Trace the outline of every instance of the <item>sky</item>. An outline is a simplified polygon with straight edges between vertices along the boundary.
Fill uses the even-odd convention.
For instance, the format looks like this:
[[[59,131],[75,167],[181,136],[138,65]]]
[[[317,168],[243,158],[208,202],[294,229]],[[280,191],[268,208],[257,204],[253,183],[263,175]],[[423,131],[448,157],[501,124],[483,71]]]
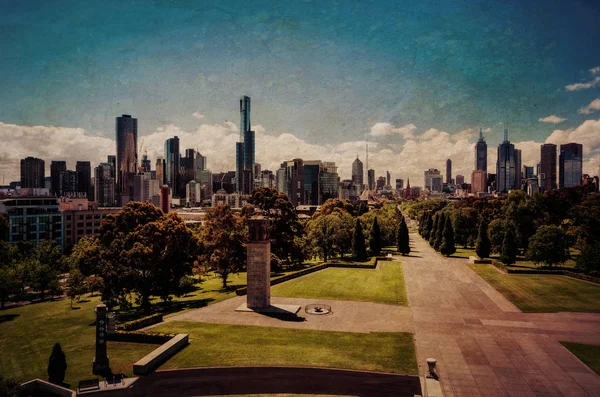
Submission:
[[[488,168],[495,169],[496,149],[507,126],[510,140],[523,152],[523,164],[534,165],[539,161],[539,146],[546,141],[558,144],[575,141],[584,145],[584,172],[597,175],[600,164],[600,15],[600,2],[593,0],[514,1],[510,0],[300,1],[277,0],[159,1],[36,1],[0,0],[0,175],[6,183],[19,178],[19,159],[29,156],[44,158],[48,172],[51,160],[67,160],[69,169],[79,160],[91,160],[93,167],[115,152],[115,117],[127,113],[138,119],[140,156],[145,150],[152,161],[164,154],[164,140],[177,134],[183,148],[197,148],[207,159],[212,172],[235,170],[235,143],[239,137],[239,97],[246,94],[252,98],[251,122],[257,132],[256,161],[274,171],[282,161],[297,158],[337,162],[341,178],[348,178],[356,155],[365,161],[365,147],[369,140],[369,165],[379,176],[390,170],[393,178],[411,179],[411,185],[423,185],[423,171],[432,167],[444,172],[447,157],[453,161],[453,174],[463,174],[469,182],[474,163],[474,145],[481,127],[489,147]]]

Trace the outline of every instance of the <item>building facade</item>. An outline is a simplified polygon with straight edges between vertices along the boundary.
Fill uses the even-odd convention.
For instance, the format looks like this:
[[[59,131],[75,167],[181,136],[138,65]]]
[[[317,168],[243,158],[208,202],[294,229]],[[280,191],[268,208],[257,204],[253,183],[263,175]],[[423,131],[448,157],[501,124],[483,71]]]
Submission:
[[[359,196],[362,191],[364,183],[364,170],[362,161],[357,157],[352,164],[352,180],[355,188]]]
[[[25,158],[20,161],[21,188],[32,188],[34,189],[45,188],[45,164],[44,160],[38,158],[30,157]]]
[[[560,146],[559,165],[559,189],[581,185],[582,181],[582,173],[583,149],[581,144],[573,143],[565,144]]]
[[[116,148],[117,152],[116,159],[116,169],[117,195],[120,205],[123,205],[130,200],[131,192],[131,178],[137,171],[137,119],[131,117],[131,115],[123,115],[116,118]]]
[[[556,190],[557,186],[557,146],[553,144],[541,144],[540,167],[538,174],[539,182],[539,187],[542,192],[553,190]]]
[[[487,172],[482,170],[475,170],[472,172],[471,185],[471,193],[475,194],[487,192]]]
[[[452,184],[452,163],[451,159],[447,159],[446,162],[446,184]]]
[[[95,191],[95,200],[99,207],[111,207],[115,206],[115,181],[113,176],[112,178],[112,166],[108,163],[100,163],[95,169],[94,177],[95,181],[94,189]]]
[[[66,161],[52,161],[50,171],[51,177],[51,181],[50,194],[56,197],[60,197],[62,194],[60,190],[60,173],[66,170]]]
[[[37,242],[44,240],[53,240],[62,248],[64,247],[63,232],[63,215],[60,211],[60,204],[56,198],[46,197],[23,197],[0,200],[0,213],[5,214],[8,219],[9,224],[8,243],[16,243],[20,241]]]
[[[515,188],[516,173],[515,170],[515,149],[513,144],[508,141],[508,131],[506,128],[505,131],[504,141],[498,146],[498,150],[496,171],[496,191],[499,193],[505,193]]]
[[[479,138],[476,144],[475,151],[475,170],[481,170],[487,172],[487,144],[483,136],[483,132],[480,127],[480,133]]]
[[[78,192],[82,193],[89,201],[94,201],[94,193],[93,186],[91,180],[92,175],[91,172],[91,165],[89,161],[76,161],[76,167],[78,188]]]
[[[109,208],[89,209],[86,207],[83,209],[63,210],[64,224],[64,243],[65,250],[71,249],[82,237],[97,235],[102,221],[108,214],[118,214],[121,210],[121,208]]]
[[[180,170],[181,160],[179,139],[176,135],[172,138],[170,138],[165,141],[165,165],[164,172],[165,184],[169,186],[172,190],[172,195],[175,197],[179,197],[180,175]]]

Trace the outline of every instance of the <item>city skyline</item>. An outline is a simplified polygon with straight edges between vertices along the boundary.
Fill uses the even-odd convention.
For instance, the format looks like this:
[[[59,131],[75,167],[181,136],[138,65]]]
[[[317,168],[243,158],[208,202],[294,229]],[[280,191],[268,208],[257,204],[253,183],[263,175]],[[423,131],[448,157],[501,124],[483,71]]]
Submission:
[[[341,179],[348,179],[357,152],[363,162],[367,138],[370,145],[369,167],[379,176],[389,170],[394,178],[420,180],[423,171],[432,168],[444,169],[446,158],[453,161],[453,174],[465,175],[468,183],[473,167],[472,155],[480,126],[488,146],[488,169],[495,170],[497,147],[507,126],[516,149],[522,150],[522,165],[535,166],[540,160],[540,144],[583,144],[583,173],[597,174],[600,161],[600,55],[573,38],[586,36],[588,44],[599,41],[600,33],[588,19],[600,13],[598,6],[581,1],[510,5],[494,2],[483,8],[445,0],[431,8],[424,2],[406,4],[363,2],[346,7],[308,2],[291,7],[256,1],[239,11],[232,3],[196,5],[183,1],[170,8],[155,4],[145,7],[126,2],[120,5],[121,12],[101,26],[87,22],[111,11],[101,3],[68,7],[59,1],[51,6],[62,16],[54,22],[64,29],[48,30],[42,16],[49,11],[46,4],[29,11],[15,3],[0,21],[8,34],[0,40],[1,53],[0,68],[7,73],[0,99],[0,175],[6,183],[18,179],[20,159],[30,156],[44,159],[48,175],[51,161],[66,161],[70,169],[78,161],[90,161],[93,169],[110,155],[115,155],[114,118],[129,113],[139,120],[138,151],[142,141],[151,161],[163,156],[164,140],[178,135],[182,150],[197,147],[209,160],[209,168],[215,172],[235,170],[235,143],[240,139],[236,101],[242,94],[254,98],[251,130],[255,131],[255,162],[274,172],[282,161],[295,158],[336,162]],[[100,28],[110,30],[105,40],[90,40]],[[545,17],[528,17],[534,6],[544,8]],[[128,34],[117,28],[130,22]],[[160,34],[173,38],[166,43]]]

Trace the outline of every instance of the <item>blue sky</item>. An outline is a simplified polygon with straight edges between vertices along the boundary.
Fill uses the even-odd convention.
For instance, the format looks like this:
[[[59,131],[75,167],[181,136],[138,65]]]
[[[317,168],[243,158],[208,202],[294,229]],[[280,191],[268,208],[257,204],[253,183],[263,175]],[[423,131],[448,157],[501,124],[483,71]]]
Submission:
[[[578,112],[600,96],[600,85],[569,91],[565,86],[593,81],[596,75],[589,70],[600,65],[600,3],[596,1],[475,1],[440,0],[436,1],[225,1],[0,1],[0,120],[3,124],[83,129],[86,134],[114,139],[114,117],[126,112],[138,118],[140,135],[151,135],[162,129],[196,130],[200,124],[217,125],[227,120],[239,123],[238,97],[243,94],[252,96],[252,121],[273,136],[288,133],[310,145],[332,145],[361,141],[377,122],[397,126],[414,125],[417,131],[438,130],[453,134],[479,127],[492,128],[485,136],[493,147],[501,138],[503,125],[509,126],[512,141],[545,141],[555,129],[572,130],[598,115]],[[371,138],[383,148],[399,154],[405,142],[396,134]],[[538,120],[551,115],[567,119],[560,123],[545,123]],[[9,162],[0,154],[0,164]],[[191,114],[203,114],[201,121]]]

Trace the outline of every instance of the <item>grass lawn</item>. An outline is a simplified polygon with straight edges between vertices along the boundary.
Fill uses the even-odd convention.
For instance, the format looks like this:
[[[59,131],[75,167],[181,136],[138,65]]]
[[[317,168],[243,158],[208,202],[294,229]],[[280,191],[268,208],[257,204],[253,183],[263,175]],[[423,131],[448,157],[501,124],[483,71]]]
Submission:
[[[524,312],[600,312],[600,286],[562,276],[529,274],[527,275],[503,274],[491,265],[468,265],[473,270],[520,309]]]
[[[531,261],[527,261],[523,256],[518,256],[516,264],[505,266],[509,269],[554,269],[559,270],[563,269],[568,270],[575,268],[575,260],[571,259],[567,260],[562,266],[546,267],[541,266],[536,264]],[[467,259],[471,256],[478,258],[474,248],[458,248],[457,246],[456,253],[451,256],[452,257],[466,258]],[[578,255],[579,251],[575,249],[571,248],[570,250],[572,258]],[[499,260],[499,255],[495,254],[491,254],[490,258],[495,260]]]
[[[54,343],[59,342],[66,356],[68,366],[65,380],[73,389],[77,387],[79,380],[92,378],[92,363],[94,356],[95,328],[93,324],[95,315],[94,310],[95,306],[100,303],[97,297],[87,298],[80,303],[73,304],[80,309],[72,310],[68,300],[38,303],[0,311],[0,372],[3,376],[15,378],[20,381],[26,381],[35,378],[47,379],[47,370],[48,360]],[[109,342],[108,346],[111,368],[114,373],[123,373],[132,376],[132,364],[157,347],[156,345],[116,342]]]
[[[382,371],[417,375],[417,367],[412,333],[361,333],[339,332],[260,327],[203,323],[179,322],[174,321],[163,324],[152,330],[158,332],[189,333],[191,341],[190,345],[177,354],[160,368],[178,368],[204,366],[294,365]]]
[[[567,342],[559,342],[564,346],[576,356],[598,375],[600,375],[600,345],[591,345],[575,343]]]
[[[328,268],[272,287],[271,292],[272,296],[359,301],[364,301],[407,306],[407,300],[401,262],[380,261],[377,269],[358,269]]]

